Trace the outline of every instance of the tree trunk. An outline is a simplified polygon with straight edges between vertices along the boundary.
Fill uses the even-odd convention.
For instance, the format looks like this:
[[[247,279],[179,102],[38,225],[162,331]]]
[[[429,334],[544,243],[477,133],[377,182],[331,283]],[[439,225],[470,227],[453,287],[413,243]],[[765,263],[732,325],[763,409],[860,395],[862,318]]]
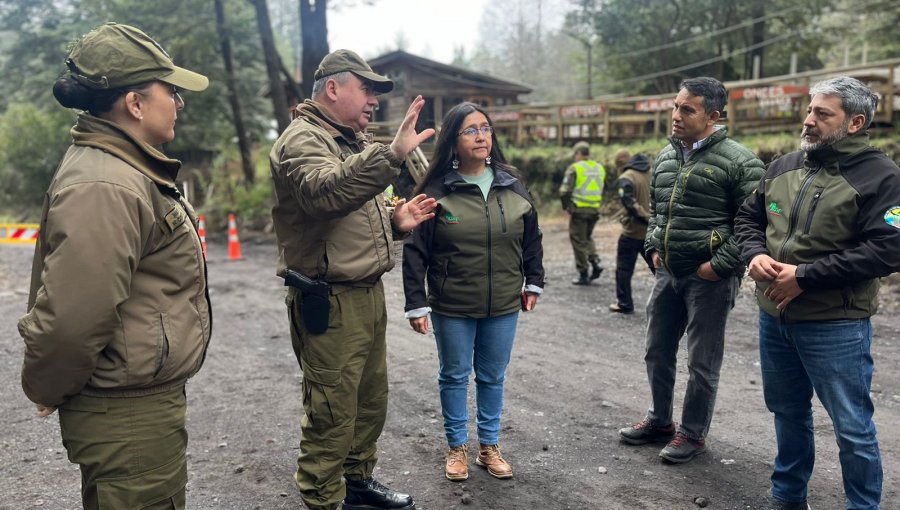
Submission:
[[[248,188],[252,186],[255,180],[255,175],[251,155],[250,144],[247,136],[235,78],[230,37],[230,32],[227,26],[223,0],[215,0],[216,24],[221,47],[229,99],[232,110],[233,121],[237,136],[245,184]]]
[[[329,52],[329,48],[327,40],[327,0],[299,0],[299,7],[301,27],[302,55],[301,65],[302,75],[302,89],[304,97],[311,97],[315,71],[321,61]]]
[[[248,0],[255,7],[258,28],[260,35],[266,64],[266,68],[269,81],[269,91],[273,106],[279,133],[283,132],[291,122],[291,116],[284,86],[281,76],[281,70],[283,65],[275,47],[273,34],[266,0]]]

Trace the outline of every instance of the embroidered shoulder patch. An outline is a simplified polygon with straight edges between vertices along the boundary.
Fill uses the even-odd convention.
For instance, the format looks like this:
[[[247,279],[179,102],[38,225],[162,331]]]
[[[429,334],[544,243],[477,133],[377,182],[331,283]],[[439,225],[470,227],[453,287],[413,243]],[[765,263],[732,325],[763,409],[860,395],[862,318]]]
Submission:
[[[174,232],[176,228],[185,222],[186,218],[185,214],[181,208],[176,206],[166,214],[165,221],[170,230],[170,231]]]
[[[900,205],[896,205],[891,207],[886,210],[884,217],[885,222],[889,225],[896,228],[900,229]]]

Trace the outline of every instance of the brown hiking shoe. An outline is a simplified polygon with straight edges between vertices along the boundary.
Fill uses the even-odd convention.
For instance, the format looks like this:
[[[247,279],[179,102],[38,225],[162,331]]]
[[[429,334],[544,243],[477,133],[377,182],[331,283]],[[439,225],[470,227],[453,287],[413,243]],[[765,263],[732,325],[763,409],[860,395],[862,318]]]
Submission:
[[[498,445],[490,445],[480,444],[480,449],[478,457],[476,459],[476,465],[486,468],[490,475],[500,479],[507,479],[513,476],[512,468],[508,462],[503,459],[500,449]]]
[[[450,448],[447,457],[445,467],[445,475],[448,480],[459,481],[465,480],[469,477],[468,466],[468,457],[467,444]]]

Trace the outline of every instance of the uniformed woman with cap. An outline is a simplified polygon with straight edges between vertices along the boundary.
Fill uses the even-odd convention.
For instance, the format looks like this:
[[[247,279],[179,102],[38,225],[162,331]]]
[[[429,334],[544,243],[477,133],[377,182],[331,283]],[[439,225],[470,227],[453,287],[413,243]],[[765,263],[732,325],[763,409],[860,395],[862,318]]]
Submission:
[[[211,318],[204,262],[193,209],[174,186],[180,162],[165,156],[159,146],[174,139],[177,112],[185,106],[179,90],[204,91],[208,78],[177,66],[157,43],[134,27],[111,23],[91,31],[74,45],[66,61],[67,71],[52,87],[59,104],[81,111],[71,132],[73,139],[45,195],[39,237],[34,256],[28,311],[17,325],[26,345],[21,381],[26,394],[37,406],[40,417],[58,409],[62,439],[70,461],[81,466],[82,498],[85,509],[181,509],[185,507],[186,468],[185,383],[202,365],[210,336]]]

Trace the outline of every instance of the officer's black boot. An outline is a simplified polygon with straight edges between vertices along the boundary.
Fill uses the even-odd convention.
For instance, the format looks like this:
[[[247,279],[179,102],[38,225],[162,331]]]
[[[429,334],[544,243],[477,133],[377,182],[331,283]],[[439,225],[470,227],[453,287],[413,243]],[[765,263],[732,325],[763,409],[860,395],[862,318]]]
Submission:
[[[590,275],[590,280],[595,280],[599,278],[603,270],[603,268],[598,260],[591,260],[590,262],[592,267],[592,271]]]
[[[577,278],[573,279],[571,283],[574,285],[590,285],[591,281],[588,277],[588,272],[581,272]]]
[[[414,510],[416,507],[410,495],[393,491],[372,478],[360,480],[346,480],[346,494],[343,504],[343,510],[380,510],[384,509],[397,510]]]

